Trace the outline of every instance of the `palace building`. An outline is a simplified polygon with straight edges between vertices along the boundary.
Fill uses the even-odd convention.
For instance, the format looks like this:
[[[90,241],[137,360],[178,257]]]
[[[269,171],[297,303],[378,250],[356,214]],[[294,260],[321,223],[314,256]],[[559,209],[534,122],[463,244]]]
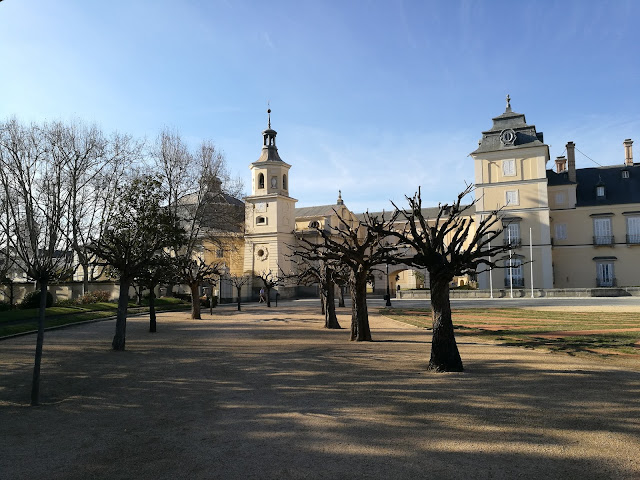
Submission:
[[[477,280],[478,289],[511,287],[521,289],[627,287],[640,286],[640,164],[633,164],[632,140],[624,140],[624,153],[619,164],[604,167],[575,169],[575,143],[567,142],[566,154],[550,164],[549,147],[534,125],[527,123],[524,114],[513,112],[508,96],[505,112],[493,118],[491,128],[483,132],[473,153],[476,208],[468,210],[478,221],[498,209],[504,230],[501,241],[512,246],[509,253],[496,260],[503,268],[479,273]],[[296,200],[289,195],[289,171],[292,166],[281,159],[276,146],[276,131],[272,129],[269,115],[268,128],[262,132],[263,142],[260,158],[251,164],[251,194],[245,200],[244,273],[255,275],[265,271],[288,272],[294,268],[290,255],[295,244],[294,231],[312,234],[314,227],[327,228],[338,225],[336,212],[350,221],[357,221],[359,216],[349,210],[339,194],[335,204],[301,208],[295,208]],[[390,289],[428,286],[428,273],[401,267],[392,267],[389,277]],[[380,274],[376,281],[375,290],[381,292],[386,288],[385,276]],[[294,287],[278,288],[284,297],[297,295]],[[434,218],[438,209],[426,209]]]

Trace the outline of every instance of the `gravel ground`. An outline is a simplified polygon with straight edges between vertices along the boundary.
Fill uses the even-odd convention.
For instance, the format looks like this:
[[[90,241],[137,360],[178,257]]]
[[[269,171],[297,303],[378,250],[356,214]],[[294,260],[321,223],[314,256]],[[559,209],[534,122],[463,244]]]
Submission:
[[[640,479],[640,364],[623,368],[601,361],[496,345],[461,336],[460,348],[466,371],[460,374],[435,374],[426,371],[430,340],[426,331],[371,314],[373,343],[348,342],[349,330],[327,331],[314,305],[286,304],[273,308],[249,304],[241,314],[224,307],[196,322],[181,313],[160,314],[157,334],[149,334],[147,320],[135,317],[128,320],[127,352],[110,351],[114,320],[46,332],[42,371],[42,407],[28,407],[35,335],[0,341],[0,478],[5,479],[161,479],[339,479],[348,478],[413,479],[589,478]],[[348,311],[340,308],[342,326],[349,326]]]

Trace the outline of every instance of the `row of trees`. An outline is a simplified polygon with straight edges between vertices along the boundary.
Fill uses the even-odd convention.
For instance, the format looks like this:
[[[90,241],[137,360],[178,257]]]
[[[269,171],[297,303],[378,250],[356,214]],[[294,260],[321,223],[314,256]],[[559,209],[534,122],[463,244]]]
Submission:
[[[205,261],[204,244],[217,245],[216,232],[241,228],[243,211],[233,201],[242,191],[242,183],[230,176],[223,156],[210,141],[205,141],[196,149],[189,148],[177,132],[165,129],[154,142],[146,142],[121,133],[105,134],[98,126],[74,122],[51,122],[24,124],[14,118],[0,123],[0,278],[12,293],[14,272],[22,272],[37,284],[41,297],[31,402],[37,405],[39,394],[39,374],[42,351],[47,286],[52,282],[70,280],[78,268],[82,271],[84,294],[90,282],[107,274],[118,279],[120,284],[117,325],[112,347],[117,350],[125,349],[126,316],[129,286],[134,282],[145,285],[152,290],[160,282],[188,284],[192,292],[192,317],[200,318],[199,286],[204,282],[210,283],[220,273],[222,265]]]
[[[421,269],[427,269],[429,273],[433,322],[433,335],[429,368],[438,371],[463,371],[463,366],[455,340],[448,287],[454,277],[477,272],[482,268],[500,268],[490,259],[509,248],[495,241],[502,231],[498,211],[488,212],[478,223],[470,213],[473,203],[463,204],[463,200],[472,192],[474,186],[468,185],[453,204],[440,205],[435,218],[427,218],[423,209],[420,189],[413,197],[407,197],[408,209],[402,209],[395,205],[392,213],[387,216],[383,213],[380,217],[366,213],[360,221],[343,217],[336,212],[340,224],[329,228],[316,228],[316,238],[299,235],[294,255],[300,268],[300,278],[311,277],[320,284],[327,301],[325,327],[340,328],[335,315],[333,293],[337,275],[348,276],[352,302],[351,340],[372,341],[369,325],[366,298],[366,285],[374,269],[385,264],[403,264]]]

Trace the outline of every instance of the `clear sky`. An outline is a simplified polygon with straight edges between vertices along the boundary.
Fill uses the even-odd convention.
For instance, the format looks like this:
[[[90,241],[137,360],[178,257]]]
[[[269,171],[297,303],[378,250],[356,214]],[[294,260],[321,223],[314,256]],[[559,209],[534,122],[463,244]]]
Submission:
[[[553,158],[563,153],[567,140],[576,142],[578,167],[596,166],[580,152],[604,165],[624,162],[623,139],[636,139],[636,161],[640,161],[640,1],[562,1],[317,1],[5,0],[0,2],[0,119],[15,115],[23,121],[78,118],[99,124],[105,131],[118,130],[153,139],[164,126],[177,128],[191,144],[210,138],[224,153],[234,173],[244,179],[246,191],[250,188],[249,164],[259,158],[268,100],[281,157],[290,164],[290,192],[302,207],[334,203],[340,188],[346,205],[355,211],[389,209],[389,199],[401,202],[421,184],[425,206],[453,200],[466,181],[473,182],[473,163],[469,155],[493,117],[504,112],[506,93],[510,94],[512,107],[543,132]]]

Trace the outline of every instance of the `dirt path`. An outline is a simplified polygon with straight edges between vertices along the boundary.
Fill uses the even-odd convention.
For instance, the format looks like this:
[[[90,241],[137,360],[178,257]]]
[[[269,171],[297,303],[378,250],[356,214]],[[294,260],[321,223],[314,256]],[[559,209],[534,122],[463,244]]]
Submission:
[[[349,330],[329,331],[322,328],[322,319],[306,305],[287,304],[277,309],[251,305],[241,314],[222,309],[200,321],[190,321],[184,313],[160,314],[157,334],[147,334],[147,320],[129,319],[126,353],[109,350],[114,324],[113,320],[51,332],[46,334],[42,374],[43,407],[27,407],[35,337],[28,336],[0,342],[0,477],[10,479],[164,478],[215,479],[305,479],[372,478],[387,479],[640,478],[640,364],[626,369],[568,356],[499,346],[464,338],[460,348],[467,372],[461,374],[433,374],[426,372],[430,339],[425,331],[372,314],[373,343],[348,342]],[[348,327],[348,315],[339,316],[342,326]]]

